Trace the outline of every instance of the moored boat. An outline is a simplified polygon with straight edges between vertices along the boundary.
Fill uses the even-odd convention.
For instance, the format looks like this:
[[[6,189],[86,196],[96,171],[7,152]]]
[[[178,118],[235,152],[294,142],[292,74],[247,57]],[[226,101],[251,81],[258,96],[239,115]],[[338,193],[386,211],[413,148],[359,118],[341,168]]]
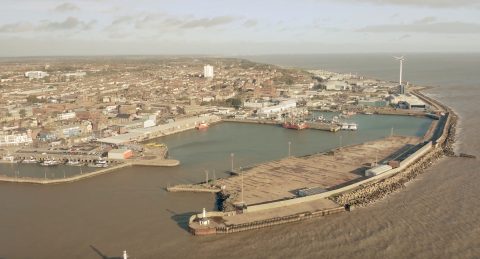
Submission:
[[[15,157],[11,155],[5,155],[7,156],[3,156],[2,160],[8,163],[15,163],[19,162],[15,159]]]
[[[103,159],[98,159],[100,160],[96,160],[95,163],[90,164],[87,166],[91,167],[102,168],[108,167],[108,165],[107,161]]]
[[[198,130],[202,129],[205,129],[209,127],[208,123],[202,122],[203,123],[199,123],[196,127],[196,129],[200,129]]]
[[[60,164],[60,161],[58,161],[51,159],[47,159],[45,160],[40,164],[43,166],[56,166]]]
[[[66,164],[66,165],[73,166],[81,166],[84,164],[79,161],[69,160]]]
[[[342,130],[349,130],[353,131],[358,129],[358,128],[356,123],[343,123],[342,122],[340,130],[341,129]]]
[[[22,159],[22,163],[30,164],[37,163],[39,162],[33,157],[29,157],[31,158],[27,158],[23,160]]]
[[[304,122],[295,122],[297,123],[290,122],[286,122],[282,124],[283,129],[284,128],[291,129],[300,130],[308,128],[308,125]]]

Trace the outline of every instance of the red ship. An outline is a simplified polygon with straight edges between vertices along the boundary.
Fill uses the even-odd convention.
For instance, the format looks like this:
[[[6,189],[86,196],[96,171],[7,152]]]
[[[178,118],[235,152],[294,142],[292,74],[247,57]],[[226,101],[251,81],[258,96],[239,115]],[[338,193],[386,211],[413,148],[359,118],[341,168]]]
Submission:
[[[209,127],[208,123],[201,123],[197,125],[196,128],[197,129],[199,130],[208,128]]]
[[[291,129],[300,130],[308,128],[308,125],[304,122],[300,122],[294,123],[290,122],[286,122],[282,124],[283,129],[284,128]]]

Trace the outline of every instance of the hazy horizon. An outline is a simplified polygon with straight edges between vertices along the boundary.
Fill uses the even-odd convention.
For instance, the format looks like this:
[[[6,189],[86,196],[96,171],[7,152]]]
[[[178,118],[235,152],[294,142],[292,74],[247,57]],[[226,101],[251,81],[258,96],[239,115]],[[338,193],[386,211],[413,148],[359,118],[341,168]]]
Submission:
[[[33,58],[31,59],[52,58],[100,58],[104,57],[117,58],[128,57],[137,58],[153,58],[157,57],[162,58],[174,58],[178,57],[193,58],[237,58],[242,59],[250,57],[269,56],[297,56],[320,55],[384,55],[389,58],[393,55],[402,55],[406,56],[411,55],[467,55],[472,54],[476,55],[480,54],[480,51],[466,51],[462,52],[458,52],[333,52],[323,53],[319,52],[315,53],[274,53],[268,54],[264,53],[245,55],[237,54],[239,55],[201,54],[192,53],[176,54],[86,54],[54,55],[29,55],[21,56],[23,55],[11,56],[0,56],[0,59],[26,59]]]
[[[226,56],[249,55],[331,53],[367,53],[376,52],[395,53],[418,52],[480,52],[480,4],[474,0],[449,1],[391,0],[304,0],[293,2],[282,0],[278,1],[268,0],[260,2],[246,1],[223,1],[215,0],[199,2],[190,0],[172,1],[139,0],[134,3],[129,1],[95,0],[44,0],[40,1],[30,0],[17,1],[4,0],[0,12],[0,57],[35,56],[92,56],[131,55],[219,55]]]

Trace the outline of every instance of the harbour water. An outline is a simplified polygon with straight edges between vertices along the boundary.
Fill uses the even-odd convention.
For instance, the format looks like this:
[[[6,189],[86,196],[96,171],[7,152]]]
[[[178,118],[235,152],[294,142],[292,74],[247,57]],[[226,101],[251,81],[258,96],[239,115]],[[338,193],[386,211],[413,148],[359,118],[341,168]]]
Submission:
[[[70,184],[51,186],[23,185],[0,183],[0,258],[101,258],[118,257],[125,248],[133,258],[204,258],[208,257],[277,258],[304,257],[367,258],[474,258],[480,256],[480,210],[478,204],[480,177],[477,169],[480,165],[478,160],[454,158],[443,159],[405,189],[372,206],[322,219],[223,236],[200,238],[191,236],[184,228],[189,215],[204,208],[213,209],[213,194],[166,193],[163,188],[168,184],[202,180],[205,176],[204,170],[220,172],[230,167],[230,153],[234,151],[236,164],[248,165],[285,156],[287,152],[287,142],[292,140],[292,153],[296,155],[339,145],[339,137],[323,138],[321,134],[338,135],[316,131],[289,131],[264,125],[237,124],[219,124],[203,132],[189,131],[158,140],[169,145],[171,155],[184,163],[176,168],[135,167],[123,169],[118,172]],[[479,156],[480,144],[476,132],[480,122],[475,105],[480,97],[480,76],[476,70],[480,65],[480,55],[432,55],[417,57],[408,55],[405,78],[417,84],[441,85],[428,92],[456,110],[462,118],[458,150]],[[338,55],[312,56],[317,63],[308,63],[310,67],[356,73],[392,80],[396,79],[396,65],[388,55]],[[343,132],[342,143],[348,144],[390,134],[390,122],[374,136],[369,136],[362,116],[358,116],[359,132]],[[394,126],[395,134],[421,135],[428,126],[422,121],[411,131],[403,133],[401,126]],[[262,127],[263,135],[257,136],[241,128]],[[300,66],[304,56],[294,57],[289,56],[290,65]],[[220,143],[229,143],[222,148],[213,148]]]

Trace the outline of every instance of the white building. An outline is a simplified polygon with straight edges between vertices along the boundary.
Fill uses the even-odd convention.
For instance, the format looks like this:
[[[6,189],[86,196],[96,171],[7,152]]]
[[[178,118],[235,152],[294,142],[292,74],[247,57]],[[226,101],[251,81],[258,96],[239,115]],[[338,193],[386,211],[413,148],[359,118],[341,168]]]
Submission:
[[[287,101],[282,101],[280,104],[272,106],[264,107],[260,109],[259,108],[259,113],[265,115],[269,116],[272,114],[278,113],[296,107],[296,100],[285,100]]]
[[[76,118],[76,113],[74,112],[68,112],[64,113],[61,113],[57,115],[57,120],[67,120]]]
[[[31,136],[27,133],[19,133],[15,134],[5,135],[0,135],[0,146],[13,146],[25,144],[31,144],[33,141]]]
[[[268,101],[253,102],[245,101],[243,104],[244,107],[246,108],[250,108],[257,109],[270,106],[274,104]]]
[[[207,66],[204,66],[204,77],[207,78],[213,78],[214,76],[214,70],[213,66],[209,65],[205,65]]]
[[[86,75],[86,72],[80,71],[76,71],[78,72],[65,73],[64,75],[67,77],[82,77]]]
[[[350,90],[351,88],[351,87],[348,83],[341,81],[332,80],[332,81],[325,82],[326,90],[341,91]]]
[[[401,94],[399,95],[393,95],[388,98],[389,99],[391,104],[396,105],[400,108],[407,109],[424,109],[428,108],[427,104],[417,97],[413,95],[408,94],[406,95]]]
[[[29,71],[25,72],[25,77],[28,77],[30,79],[40,79],[48,76],[49,74],[47,72],[39,71]]]

